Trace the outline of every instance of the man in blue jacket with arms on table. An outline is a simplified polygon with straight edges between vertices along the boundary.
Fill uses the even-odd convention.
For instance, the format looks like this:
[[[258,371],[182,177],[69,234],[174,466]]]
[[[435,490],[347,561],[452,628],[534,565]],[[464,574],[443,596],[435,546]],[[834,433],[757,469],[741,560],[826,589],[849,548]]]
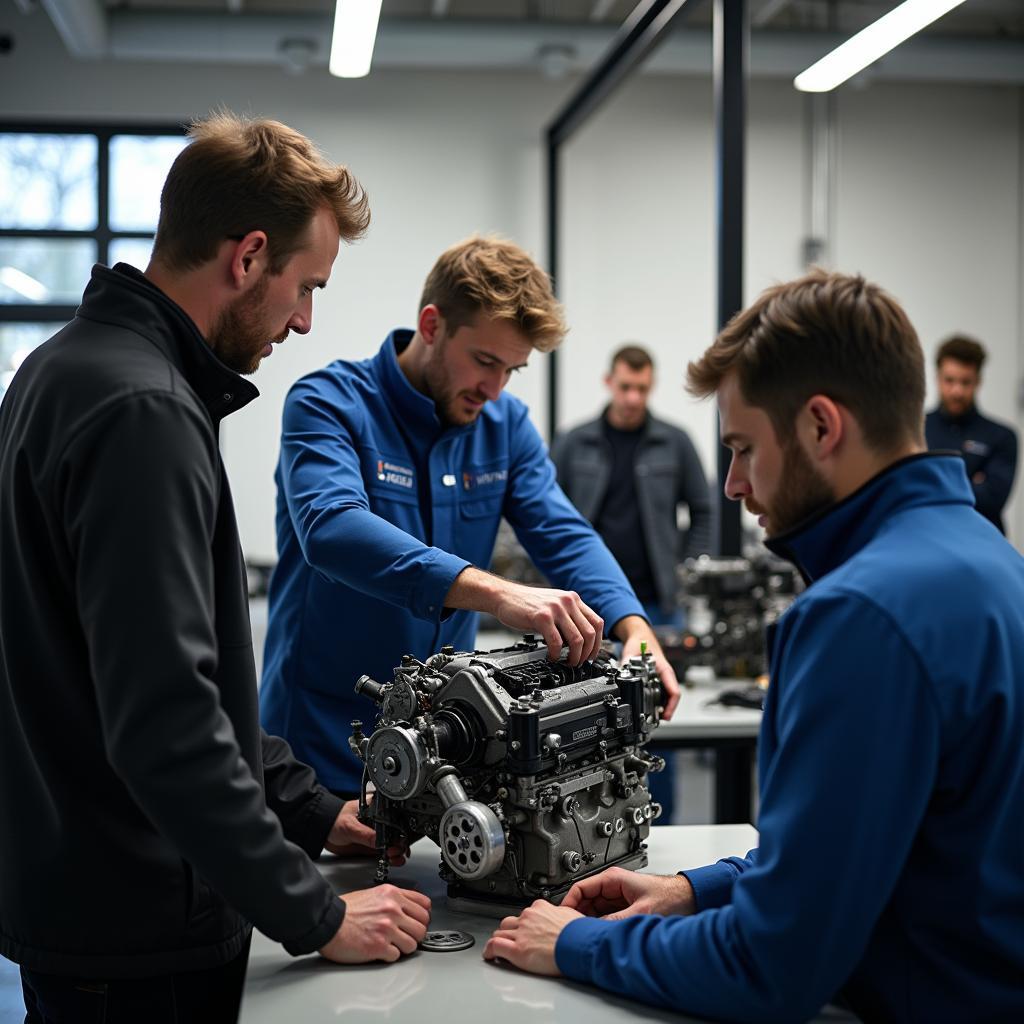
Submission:
[[[540,902],[502,923],[483,953],[534,972],[564,975],[676,1010],[731,1021],[801,1020],[838,998],[866,1020],[919,1021],[1024,1020],[1024,602],[1024,559],[977,514],[961,458],[923,450],[923,356],[914,329],[894,299],[859,277],[819,272],[769,290],[729,324],[700,360],[689,367],[689,390],[700,397],[717,393],[723,441],[733,452],[725,493],[759,515],[773,551],[797,563],[809,584],[769,636],[771,682],[760,736],[760,846],[748,854],[666,878],[612,869],[576,885],[558,909]]]
[[[351,721],[373,710],[353,689],[363,673],[386,682],[404,654],[424,659],[444,645],[473,650],[479,611],[490,613],[510,628],[539,633],[556,659],[565,645],[572,665],[597,653],[605,629],[622,642],[625,657],[651,649],[668,696],[664,715],[672,716],[679,689],[635,595],[607,548],[558,487],[545,445],[530,421],[526,405],[503,390],[512,374],[525,367],[532,350],[552,351],[566,330],[548,278],[524,251],[510,242],[474,236],[442,253],[424,284],[416,330],[393,330],[375,357],[358,362],[337,361],[297,382],[286,399],[278,470],[277,532],[279,561],[271,580],[260,716],[267,727],[279,730],[334,792],[351,797],[361,786],[361,764],[348,748]],[[561,589],[526,587],[486,572],[503,515],[541,571]]]

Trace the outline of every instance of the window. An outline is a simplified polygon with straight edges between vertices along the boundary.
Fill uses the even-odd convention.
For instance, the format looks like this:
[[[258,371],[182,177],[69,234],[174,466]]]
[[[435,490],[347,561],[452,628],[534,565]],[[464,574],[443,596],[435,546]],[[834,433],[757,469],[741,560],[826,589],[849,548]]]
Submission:
[[[158,219],[160,190],[170,165],[188,140],[176,127],[135,128],[0,125],[0,398],[26,354],[72,319],[94,263],[128,262],[143,270],[147,265]]]

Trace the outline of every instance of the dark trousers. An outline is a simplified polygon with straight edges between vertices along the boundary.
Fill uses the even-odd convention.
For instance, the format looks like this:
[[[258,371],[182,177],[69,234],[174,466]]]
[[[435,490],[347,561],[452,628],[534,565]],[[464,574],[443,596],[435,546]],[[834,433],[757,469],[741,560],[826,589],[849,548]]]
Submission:
[[[238,1017],[249,949],[248,940],[241,953],[231,961],[216,968],[148,978],[103,980],[75,978],[20,969],[26,1010],[25,1024],[234,1024]]]

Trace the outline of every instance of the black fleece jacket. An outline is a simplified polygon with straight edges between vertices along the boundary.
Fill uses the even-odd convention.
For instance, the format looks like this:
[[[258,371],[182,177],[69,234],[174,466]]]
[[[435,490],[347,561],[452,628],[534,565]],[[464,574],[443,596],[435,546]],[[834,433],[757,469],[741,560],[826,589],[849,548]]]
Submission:
[[[0,953],[34,970],[94,978],[136,977],[212,967],[237,955],[253,923],[296,954],[319,949],[338,929],[345,909],[313,865],[341,805],[283,743],[260,730],[243,558],[229,488],[218,446],[218,421],[258,396],[255,388],[217,360],[186,313],[130,266],[96,267],[74,321],[25,359],[0,408]]]

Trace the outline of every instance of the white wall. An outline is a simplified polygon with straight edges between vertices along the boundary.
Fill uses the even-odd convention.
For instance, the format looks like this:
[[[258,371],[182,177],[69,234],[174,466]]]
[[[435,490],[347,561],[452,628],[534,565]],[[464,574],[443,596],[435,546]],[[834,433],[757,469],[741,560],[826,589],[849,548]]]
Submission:
[[[554,83],[529,75],[389,72],[346,83],[319,71],[293,78],[274,68],[220,70],[205,66],[80,63],[68,57],[42,12],[26,18],[0,0],[0,29],[16,32],[17,50],[0,61],[0,118],[119,120],[184,120],[220,104],[283,120],[314,137],[330,157],[348,163],[369,191],[374,219],[367,240],[343,250],[328,290],[317,298],[313,332],[280,347],[254,378],[264,396],[225,423],[223,442],[247,555],[273,558],[273,475],[280,405],[295,377],[334,358],[369,356],[392,326],[412,324],[423,277],[440,249],[472,231],[498,231],[543,256],[541,129],[574,88],[571,80]],[[993,87],[886,85],[840,94],[834,265],[876,278],[905,302],[930,357],[937,339],[956,328],[975,333],[991,348],[991,364],[982,395],[984,410],[1017,422],[1016,392],[1022,369],[1021,92]],[[684,364],[710,342],[714,332],[714,211],[711,89],[705,80],[644,75],[632,79],[566,148],[562,286],[572,331],[562,350],[561,427],[597,412],[606,357],[622,340],[636,339],[651,347],[660,365],[656,411],[688,428],[713,474],[713,412],[682,394]],[[785,82],[758,80],[751,84],[748,165],[746,295],[800,272],[807,181],[802,98]],[[546,358],[534,356],[533,367],[512,384],[545,430]],[[1017,540],[1024,538],[1024,511],[1017,501],[1010,517]]]
[[[657,360],[658,383],[652,404],[658,414],[687,428],[697,445],[709,477],[714,477],[717,443],[713,402],[696,402],[683,392],[684,369],[712,342],[716,328],[716,260],[713,114],[711,83],[662,77],[633,78],[567,147],[566,255],[562,283],[574,326],[562,360],[560,407],[567,424],[594,415],[605,402],[600,384],[610,354],[625,340],[637,340],[652,350]],[[745,293],[750,298],[768,284],[799,274],[803,200],[802,109],[799,94],[778,82],[754,82],[749,103]]]
[[[939,341],[957,329],[981,338],[991,352],[979,404],[989,415],[1021,425],[1017,401],[1024,365],[1022,227],[1022,91],[1016,88],[877,84],[839,93],[836,114],[838,133],[831,266],[877,280],[903,302],[920,335],[928,362],[928,406],[936,403],[932,358]],[[686,363],[703,351],[715,333],[715,266],[712,97],[710,83],[644,75],[631,79],[566,148],[565,264],[561,281],[574,329],[561,360],[560,410],[567,424],[595,415],[604,401],[599,385],[610,353],[625,340],[637,339],[655,351],[660,382],[653,402],[656,412],[690,430],[711,477],[715,467],[714,408],[692,400],[681,390]],[[809,230],[804,98],[784,82],[754,80],[749,97],[746,210],[745,296],[749,301],[765,286],[802,273],[801,239]],[[1018,485],[1006,520],[1015,541],[1024,541],[1024,505]]]
[[[885,284],[903,303],[917,329],[928,359],[929,407],[935,403],[934,354],[939,343],[954,330],[977,336],[990,350],[978,406],[989,415],[1021,425],[1018,398],[1024,363],[1024,334],[1020,303],[1024,272],[1022,265],[1021,144],[1022,89],[906,86],[898,89],[878,87],[845,95],[840,106],[841,125],[837,242],[840,265],[861,269]],[[1024,542],[1024,505],[1019,481],[1006,520],[1018,547]]]

